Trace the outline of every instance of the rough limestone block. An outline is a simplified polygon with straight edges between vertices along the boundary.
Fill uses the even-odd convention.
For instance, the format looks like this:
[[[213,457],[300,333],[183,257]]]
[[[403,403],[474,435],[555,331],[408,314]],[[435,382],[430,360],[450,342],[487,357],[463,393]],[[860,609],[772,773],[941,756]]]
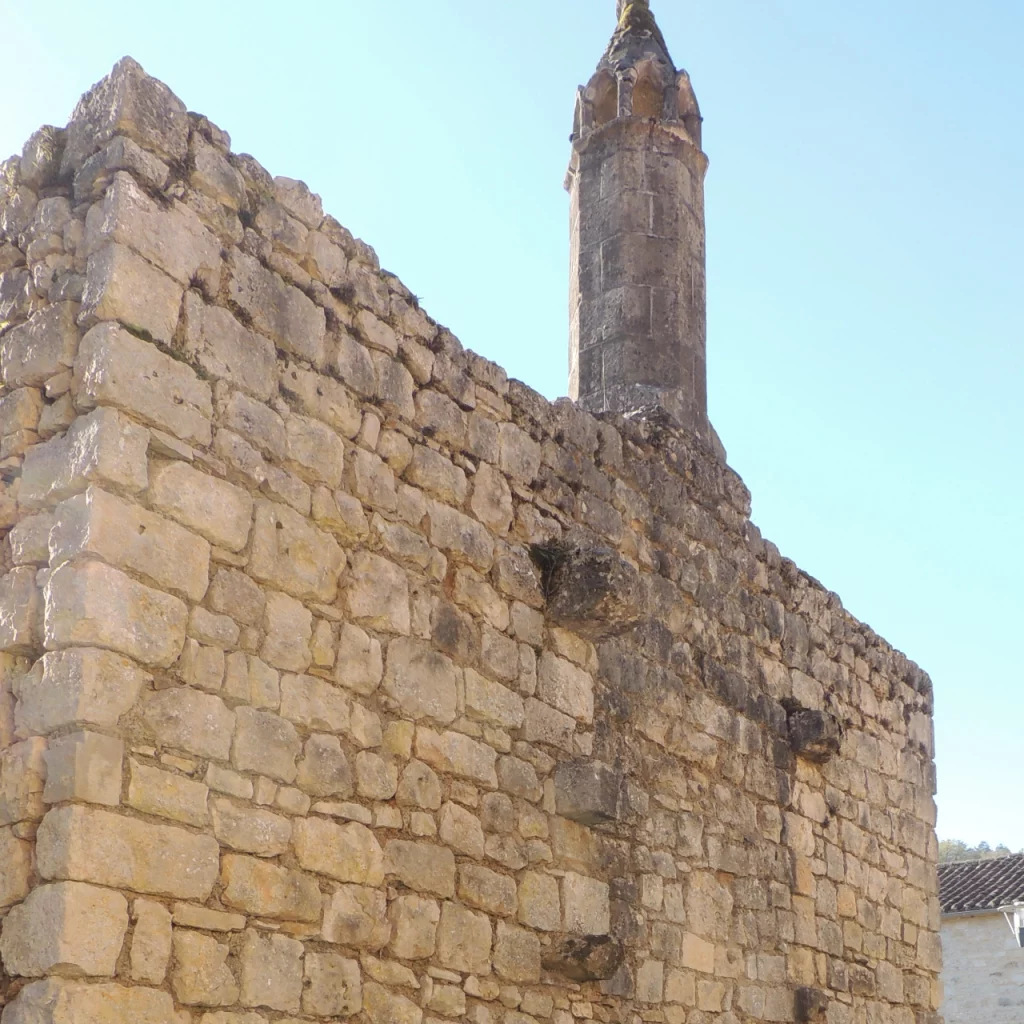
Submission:
[[[341,484],[344,467],[344,446],[336,432],[317,420],[293,414],[285,420],[288,464],[295,472],[313,482],[321,482],[332,488],[336,488]]]
[[[251,929],[245,932],[239,957],[241,988],[241,1003],[246,1006],[261,1007],[288,1012],[296,1012],[300,1009],[303,989],[302,942],[279,934],[264,935]]]
[[[454,732],[438,733],[420,726],[416,734],[416,756],[435,769],[477,782],[489,788],[494,788],[498,785],[495,764],[497,755],[494,748],[462,734]]]
[[[231,760],[234,767],[241,771],[256,771],[282,782],[290,783],[295,780],[297,773],[296,761],[301,751],[302,745],[294,725],[289,721],[273,713],[240,706],[235,712],[236,728],[231,751]]]
[[[459,898],[466,903],[489,914],[504,917],[514,914],[517,908],[517,899],[516,884],[513,879],[479,865],[461,865],[459,872],[458,891]]]
[[[576,759],[559,763],[554,775],[556,810],[559,815],[586,825],[594,825],[604,822],[620,820],[623,812],[623,791],[624,779],[622,773],[594,759]]]
[[[440,917],[440,909],[436,900],[414,895],[402,895],[393,900],[388,908],[388,916],[391,926],[391,937],[388,949],[392,955],[404,960],[426,959],[433,956],[436,946],[436,935]]]
[[[219,874],[219,845],[214,837],[192,833],[178,827],[158,825],[83,806],[66,806],[51,810],[40,825],[37,840],[38,871],[43,878],[77,880],[149,894],[206,901]]]
[[[42,512],[21,520],[9,533],[12,559],[15,566],[26,565],[44,566],[49,564],[49,534],[53,524],[53,516],[47,512]]]
[[[30,877],[32,870],[32,844],[15,836],[13,828],[0,828],[0,862],[3,866],[0,876],[0,910],[19,902],[28,895],[30,887]]]
[[[546,591],[549,596],[546,611],[549,621],[594,641],[623,633],[637,624],[643,616],[643,595],[639,573],[614,550],[594,545],[579,544],[565,548],[539,549],[539,554],[546,571]]]
[[[268,857],[278,856],[287,849],[291,836],[292,828],[290,819],[259,808],[241,807],[223,797],[211,801],[210,810],[212,814],[214,834],[223,846],[239,852]]]
[[[278,370],[276,348],[268,338],[243,326],[228,310],[215,306],[208,306],[194,290],[185,294],[184,309],[184,354],[191,360],[197,362],[208,375],[228,381],[260,401],[268,401],[276,394]]]
[[[145,987],[127,987],[115,984],[91,985],[53,978],[27,985],[4,1011],[4,1024],[140,1024],[183,1024],[169,993]]]
[[[517,729],[523,725],[525,714],[523,699],[509,688],[485,678],[475,671],[467,669],[465,673],[465,699],[467,711],[471,717],[504,729]]]
[[[33,737],[14,744],[0,751],[0,826],[17,824],[42,818],[45,808],[42,797],[46,774],[45,755],[46,741],[38,737]]]
[[[456,852],[478,860],[483,858],[485,845],[483,827],[478,817],[456,803],[449,802],[444,805],[441,813],[439,827],[439,835],[442,841]]]
[[[221,875],[224,904],[248,914],[288,921],[320,922],[322,899],[318,882],[314,876],[244,855],[224,854]]]
[[[383,659],[381,642],[357,626],[347,622],[340,626],[335,665],[334,678],[337,683],[361,695],[370,695],[376,691],[383,677]]]
[[[300,867],[345,882],[374,887],[380,886],[384,879],[384,854],[373,832],[358,822],[350,822],[342,826],[318,817],[294,821],[293,840],[296,857]]]
[[[526,984],[539,982],[541,974],[541,951],[540,938],[533,931],[518,927],[505,921],[497,921],[493,957],[493,964],[496,974],[507,981],[514,983]]]
[[[124,136],[116,136],[99,151],[85,161],[74,177],[73,187],[76,202],[100,199],[116,173],[120,171],[129,172],[140,184],[161,192],[166,186],[170,177],[170,169],[164,161],[143,149],[131,139]]]
[[[578,983],[590,981],[605,981],[612,978],[620,968],[625,958],[625,949],[622,943],[607,936],[567,936],[556,941],[544,950],[542,961],[544,969]]]
[[[540,699],[563,713],[588,724],[593,721],[594,707],[594,685],[592,676],[565,659],[559,657],[546,650],[541,656],[538,666],[538,678],[537,695]]]
[[[77,882],[63,882],[36,888],[23,903],[11,910],[4,923],[0,948],[5,968],[10,975],[37,978],[57,969],[93,977],[113,977],[128,925],[128,902],[118,893]]]
[[[172,949],[172,918],[170,912],[161,904],[149,900],[135,899],[132,908],[132,918],[135,923],[130,953],[131,973],[132,980],[142,984],[161,985],[165,979]]]
[[[204,784],[174,773],[140,763],[132,759],[130,763],[129,787],[126,803],[141,812],[202,828],[209,824],[209,816],[207,805],[208,787]]]
[[[64,735],[49,742],[45,755],[47,774],[43,795],[44,802],[51,804],[73,801],[80,801],[114,807],[120,804],[124,742],[118,739],[94,732],[81,731]]]
[[[280,276],[266,269],[251,257],[236,250],[229,255],[228,297],[248,314],[255,329],[268,337],[282,350],[322,367],[325,357],[326,321],[324,311],[316,305],[300,290],[286,283]]]
[[[116,64],[110,75],[97,84],[80,100],[69,123],[61,168],[63,175],[77,170],[88,156],[115,135],[127,136],[143,148],[171,161],[180,161],[187,155],[189,125],[186,107],[164,84],[148,76],[138,63],[127,57]]]
[[[122,243],[187,288],[198,271],[216,271],[221,264],[220,243],[203,225],[196,213],[178,202],[170,208],[159,206],[144,192],[128,173],[117,172],[102,202],[91,207],[86,220],[85,256],[109,242]]]
[[[131,330],[165,344],[172,341],[179,318],[184,289],[178,282],[151,265],[126,246],[110,243],[92,253],[88,259],[79,323],[85,326],[101,321],[118,321]]]
[[[153,507],[206,538],[209,542],[230,551],[237,551],[244,547],[248,539],[252,519],[253,501],[247,492],[232,484],[197,470],[183,462],[175,461],[155,465],[150,472],[149,497]]]
[[[451,850],[425,842],[415,842],[403,840],[392,840],[387,843],[384,859],[384,869],[386,874],[395,876],[403,884],[414,891],[430,893],[443,897],[452,897],[455,892],[455,859]]]
[[[405,635],[409,634],[411,627],[409,581],[404,571],[392,562],[365,551],[353,552],[345,594],[349,615],[361,625],[372,629]]]
[[[479,913],[450,902],[445,902],[442,907],[438,929],[436,959],[443,967],[453,970],[482,975],[488,974],[491,969],[492,925],[486,914]]]
[[[227,961],[230,951],[230,946],[211,936],[178,928],[173,931],[174,963],[171,974],[171,982],[176,1000],[182,1004],[208,1007],[229,1006],[235,1003],[239,996],[239,986]]]
[[[412,639],[398,638],[389,643],[383,689],[401,708],[406,715],[414,719],[430,718],[443,724],[450,724],[457,717],[457,693],[461,673],[448,657],[433,650],[428,644]]]
[[[562,922],[560,892],[557,878],[540,871],[526,871],[520,879],[518,890],[518,905],[517,918],[521,923],[542,931],[555,932],[561,930]]]
[[[266,594],[263,619],[266,635],[259,656],[267,663],[283,671],[303,672],[310,666],[312,659],[310,644],[312,636],[312,613],[300,602],[291,596],[275,591]]]
[[[563,876],[561,885],[564,927],[565,931],[579,934],[600,936],[608,934],[610,926],[610,913],[609,890],[607,883],[572,872],[568,872]]]
[[[19,736],[46,735],[67,725],[115,728],[120,717],[133,706],[148,676],[132,662],[109,651],[87,648],[74,648],[45,654],[17,684],[16,726]]]
[[[98,646],[118,651],[144,664],[167,668],[177,660],[184,644],[188,614],[186,605],[177,598],[143,585],[118,570],[99,562],[64,564],[51,574],[44,588],[44,640],[49,649],[71,646]]]
[[[32,432],[37,429],[43,405],[41,392],[37,388],[21,387],[10,391],[0,398],[0,437],[5,437],[23,432]]]
[[[91,485],[86,491],[61,503],[55,511],[55,521],[49,537],[50,565],[54,569],[75,558],[95,556],[111,565],[143,576],[159,588],[178,592],[193,601],[200,601],[206,593],[209,577],[210,543],[171,521]]]
[[[232,740],[235,729],[235,712],[229,710],[219,697],[201,693],[186,687],[177,687],[146,694],[140,713],[143,721],[158,745],[225,762],[229,759]]]
[[[0,651],[19,653],[32,653],[38,649],[42,638],[40,628],[41,594],[36,584],[36,568],[28,566],[23,566],[14,569],[0,579]]]
[[[327,942],[375,951],[387,945],[391,934],[391,924],[386,918],[387,902],[385,893],[381,890],[359,885],[340,885],[325,904],[321,937]]]
[[[422,1024],[423,1012],[416,1004],[406,997],[394,992],[375,982],[367,982],[363,988],[363,1010],[370,1024]]]
[[[83,337],[75,362],[75,375],[78,383],[77,402],[84,408],[99,405],[115,406],[136,416],[141,420],[186,441],[207,446],[211,443],[212,390],[210,384],[199,379],[191,368],[163,353],[154,345],[131,334],[115,323],[97,324]],[[158,340],[168,340],[152,332]]]
[[[310,524],[307,519],[288,507],[274,502],[259,500],[256,505],[251,555],[248,570],[253,577],[298,599],[330,603],[336,598],[338,577],[345,563],[344,553],[333,537]]]
[[[838,754],[841,746],[842,734],[840,726],[836,719],[827,712],[805,708],[797,708],[789,714],[788,721],[790,746],[797,755],[807,760],[818,763],[826,763]]]
[[[333,953],[310,952],[306,954],[304,967],[306,987],[302,997],[302,1008],[305,1013],[321,1017],[347,1017],[359,1012],[362,1007],[362,988],[360,967],[358,962]]]
[[[7,387],[42,387],[49,379],[73,366],[80,334],[76,323],[77,306],[67,302],[54,304],[36,313],[25,323],[11,329],[0,340],[0,371]]]
[[[75,420],[64,436],[33,447],[25,455],[19,499],[25,507],[34,508],[57,502],[83,490],[91,483],[109,485],[118,490],[136,493],[146,488],[148,479],[147,458],[150,431],[133,423],[112,408],[101,408]]]

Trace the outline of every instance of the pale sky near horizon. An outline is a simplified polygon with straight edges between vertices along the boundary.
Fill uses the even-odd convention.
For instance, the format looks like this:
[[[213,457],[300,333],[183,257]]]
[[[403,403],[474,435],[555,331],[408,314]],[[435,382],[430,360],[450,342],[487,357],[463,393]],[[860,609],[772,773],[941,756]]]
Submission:
[[[940,836],[1024,848],[1024,814],[1016,770],[1024,741],[1024,587],[1022,583],[1024,204],[1023,75],[1024,5],[1012,0],[867,0],[855,5],[806,0],[651,0],[676,62],[690,71],[705,119],[704,143],[712,163],[707,182],[710,412],[735,467],[753,492],[754,520],[786,555],[843,597],[846,606],[929,671],[936,688]],[[288,5],[257,0],[177,0],[169,17],[163,5],[110,0],[97,9],[63,0],[30,5],[1,0],[6,72],[0,102],[0,156],[16,151],[41,123],[65,124],[78,96],[127,53],[233,136],[235,150],[252,152],[271,172],[305,179],[342,223],[374,245],[382,259],[462,341],[552,398],[566,390],[568,213],[563,185],[575,87],[589,77],[613,29],[615,0],[561,0],[554,4],[337,0]]]

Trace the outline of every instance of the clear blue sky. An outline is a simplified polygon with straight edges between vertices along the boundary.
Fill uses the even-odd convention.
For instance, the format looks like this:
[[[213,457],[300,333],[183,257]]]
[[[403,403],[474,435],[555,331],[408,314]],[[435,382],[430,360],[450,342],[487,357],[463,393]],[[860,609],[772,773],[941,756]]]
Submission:
[[[1024,847],[1020,767],[1024,702],[1021,503],[1024,498],[1022,307],[1024,296],[1024,89],[1021,72],[1024,7],[1018,0],[866,0],[854,5],[818,0],[653,0],[676,62],[690,71],[703,109],[708,154],[709,348],[711,416],[754,497],[754,517],[766,536],[932,674],[937,692],[941,836]],[[462,341],[553,398],[566,390],[568,201],[562,190],[575,87],[588,78],[614,26],[614,0],[487,4],[468,0],[341,0],[299,3],[178,0],[172,5],[107,0],[100,8],[59,0],[37,6],[0,0],[5,40],[0,152],[14,152],[40,123],[64,124],[78,95],[128,52],[275,173],[303,178]]]

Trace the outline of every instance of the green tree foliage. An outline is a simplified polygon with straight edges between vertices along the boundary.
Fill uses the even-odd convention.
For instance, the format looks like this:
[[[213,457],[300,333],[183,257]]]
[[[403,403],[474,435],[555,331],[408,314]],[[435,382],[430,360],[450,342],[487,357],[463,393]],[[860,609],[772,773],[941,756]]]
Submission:
[[[1014,852],[1004,845],[1000,844],[993,848],[986,841],[973,848],[961,840],[949,839],[939,840],[939,862],[980,860],[1009,855]]]

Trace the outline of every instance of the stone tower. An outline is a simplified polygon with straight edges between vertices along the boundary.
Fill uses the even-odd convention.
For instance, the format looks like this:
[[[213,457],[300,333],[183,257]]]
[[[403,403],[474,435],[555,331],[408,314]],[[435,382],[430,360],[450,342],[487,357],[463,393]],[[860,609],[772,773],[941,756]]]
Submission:
[[[573,151],[566,186],[571,195],[570,396],[587,410],[627,412],[643,407],[660,406],[696,436],[712,440],[707,416],[704,180],[708,161],[701,148],[701,114],[687,73],[676,69],[647,0],[618,0],[618,26],[593,78],[578,93],[572,139]]]

